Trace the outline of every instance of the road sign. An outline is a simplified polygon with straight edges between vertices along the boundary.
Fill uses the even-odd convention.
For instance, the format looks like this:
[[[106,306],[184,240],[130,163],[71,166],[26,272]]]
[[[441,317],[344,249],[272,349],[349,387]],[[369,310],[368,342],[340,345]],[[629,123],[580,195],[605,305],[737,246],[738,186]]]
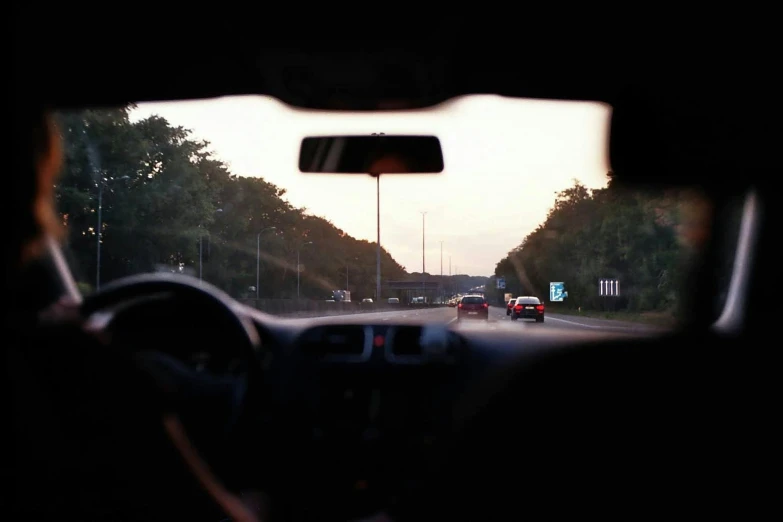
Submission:
[[[567,293],[564,289],[564,282],[550,282],[550,301],[555,302],[562,302],[567,297]]]
[[[505,282],[505,278],[501,277],[502,278],[497,278],[497,289],[505,289],[506,287]]]
[[[599,279],[599,296],[620,296],[620,284],[619,280],[615,279]]]

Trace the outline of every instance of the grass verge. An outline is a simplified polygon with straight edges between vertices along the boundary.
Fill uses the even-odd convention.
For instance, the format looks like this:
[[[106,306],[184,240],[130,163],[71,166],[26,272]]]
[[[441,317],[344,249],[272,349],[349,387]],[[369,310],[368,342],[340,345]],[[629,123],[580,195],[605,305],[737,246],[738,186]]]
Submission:
[[[676,318],[669,311],[639,312],[616,311],[612,312],[610,311],[570,310],[556,311],[552,310],[553,313],[569,316],[612,320],[630,322],[669,327],[676,325]]]

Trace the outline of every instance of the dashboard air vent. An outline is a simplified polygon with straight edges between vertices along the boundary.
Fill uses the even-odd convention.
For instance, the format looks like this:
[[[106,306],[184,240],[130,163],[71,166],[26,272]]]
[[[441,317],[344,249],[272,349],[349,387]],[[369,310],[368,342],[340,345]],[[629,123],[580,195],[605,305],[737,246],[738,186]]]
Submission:
[[[320,325],[307,330],[300,339],[300,348],[304,354],[326,359],[351,360],[362,360],[368,357],[371,349],[371,337],[368,333],[366,327],[361,325]]]

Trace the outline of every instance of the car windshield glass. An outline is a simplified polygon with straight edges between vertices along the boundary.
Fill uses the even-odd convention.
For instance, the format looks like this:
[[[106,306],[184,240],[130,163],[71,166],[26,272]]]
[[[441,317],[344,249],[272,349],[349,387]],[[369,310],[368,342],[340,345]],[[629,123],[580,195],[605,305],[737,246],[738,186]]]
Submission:
[[[462,301],[463,304],[483,304],[484,300],[483,298],[479,297],[464,297]]]
[[[56,118],[64,149],[64,161],[54,194],[70,264],[82,294],[88,295],[110,282],[141,273],[163,272],[210,284],[249,308],[289,318],[321,317],[372,312],[405,315],[409,305],[417,305],[416,321],[447,325],[463,295],[484,300],[462,302],[488,304],[498,320],[507,320],[503,304],[516,295],[541,298],[553,320],[560,314],[592,331],[600,321],[612,333],[620,320],[636,331],[643,323],[651,333],[682,320],[683,292],[710,226],[711,207],[707,197],[694,190],[630,187],[616,181],[606,154],[611,106],[585,102],[547,102],[474,94],[415,113],[389,111],[373,114],[296,110],[272,98],[257,96],[136,104],[120,107],[59,112]],[[428,176],[312,175],[299,172],[297,157],[302,139],[312,135],[370,135],[378,132],[411,135],[436,135],[442,143],[446,166],[441,174]],[[505,204],[484,206],[467,217],[462,209],[475,207],[476,198],[491,192],[514,197],[513,212]]]

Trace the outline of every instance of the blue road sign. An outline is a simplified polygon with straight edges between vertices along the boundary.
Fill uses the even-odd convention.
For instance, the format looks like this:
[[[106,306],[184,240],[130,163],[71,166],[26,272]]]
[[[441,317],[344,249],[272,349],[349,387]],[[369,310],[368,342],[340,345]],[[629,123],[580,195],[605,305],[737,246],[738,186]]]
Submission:
[[[505,278],[501,277],[499,278],[497,278],[497,289],[505,289],[506,285],[505,284]]]
[[[555,302],[560,302],[564,301],[568,294],[564,289],[564,282],[550,282],[550,301]]]

